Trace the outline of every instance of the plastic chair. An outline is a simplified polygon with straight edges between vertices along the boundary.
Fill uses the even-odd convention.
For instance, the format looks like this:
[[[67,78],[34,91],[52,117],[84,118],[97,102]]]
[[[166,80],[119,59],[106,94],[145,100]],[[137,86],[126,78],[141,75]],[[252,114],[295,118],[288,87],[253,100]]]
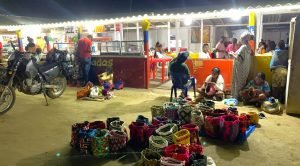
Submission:
[[[177,89],[179,89],[183,90],[185,97],[189,96],[188,95],[188,90],[192,87],[193,87],[194,97],[196,97],[196,79],[193,77],[192,76],[189,80],[190,83],[186,86],[182,88],[177,87],[176,85],[175,78],[174,80],[172,76],[172,82],[173,84],[171,88],[170,102],[172,102],[173,97],[173,93],[174,93],[174,97],[177,98]]]

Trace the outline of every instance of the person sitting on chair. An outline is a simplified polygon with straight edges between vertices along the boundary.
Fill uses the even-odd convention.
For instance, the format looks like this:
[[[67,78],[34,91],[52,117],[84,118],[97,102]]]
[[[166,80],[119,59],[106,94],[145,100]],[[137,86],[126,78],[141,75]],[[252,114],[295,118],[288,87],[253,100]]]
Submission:
[[[240,91],[240,96],[242,99],[245,105],[250,104],[256,105],[258,108],[262,103],[268,97],[270,92],[270,88],[268,82],[265,80],[266,78],[265,74],[262,72],[258,72],[254,80],[252,80],[245,86],[243,90]]]
[[[218,100],[220,101],[224,99],[224,91],[223,93],[224,87],[224,80],[221,74],[219,73],[221,72],[219,68],[216,67],[212,69],[212,74],[208,76],[207,77],[204,84],[202,86],[199,90],[200,94],[197,100],[205,98],[210,98],[214,100]]]
[[[172,80],[173,86],[174,88],[181,89],[182,91],[182,97],[186,97],[188,96],[187,93],[188,89],[194,84],[195,84],[195,79],[190,77],[190,72],[188,66],[184,63],[187,59],[189,55],[189,53],[187,52],[180,52],[177,57],[172,60],[169,65],[169,69]]]

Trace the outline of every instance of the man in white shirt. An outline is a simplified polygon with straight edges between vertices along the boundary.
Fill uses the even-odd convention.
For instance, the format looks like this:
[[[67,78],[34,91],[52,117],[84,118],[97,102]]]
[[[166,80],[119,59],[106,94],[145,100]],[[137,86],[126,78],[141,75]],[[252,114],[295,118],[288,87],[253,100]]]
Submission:
[[[201,99],[205,97],[207,98],[211,98],[211,99],[220,101],[224,99],[224,91],[223,93],[224,87],[224,79],[220,73],[220,69],[216,67],[212,69],[212,74],[207,77],[204,84],[203,85],[199,90],[200,94],[198,98]]]
[[[199,53],[199,59],[210,59],[211,57],[210,56],[209,49],[209,45],[207,44],[203,44],[203,52]]]

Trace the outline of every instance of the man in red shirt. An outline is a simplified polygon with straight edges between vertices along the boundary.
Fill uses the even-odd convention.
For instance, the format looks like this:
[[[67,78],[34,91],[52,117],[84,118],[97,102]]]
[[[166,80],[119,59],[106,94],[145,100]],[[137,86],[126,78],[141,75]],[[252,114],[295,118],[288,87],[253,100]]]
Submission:
[[[89,36],[83,38],[78,41],[78,51],[80,63],[81,69],[83,73],[84,85],[89,81],[89,74],[91,63],[91,53],[92,41],[92,37],[91,35],[87,35]]]

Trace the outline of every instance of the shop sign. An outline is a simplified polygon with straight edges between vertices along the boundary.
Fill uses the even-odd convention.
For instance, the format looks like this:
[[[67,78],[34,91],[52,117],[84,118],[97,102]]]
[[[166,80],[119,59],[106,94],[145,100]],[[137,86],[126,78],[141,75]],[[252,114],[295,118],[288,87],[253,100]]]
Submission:
[[[92,62],[93,67],[94,66],[101,67],[112,67],[113,65],[113,59],[104,59],[96,58],[98,59],[94,59]]]

